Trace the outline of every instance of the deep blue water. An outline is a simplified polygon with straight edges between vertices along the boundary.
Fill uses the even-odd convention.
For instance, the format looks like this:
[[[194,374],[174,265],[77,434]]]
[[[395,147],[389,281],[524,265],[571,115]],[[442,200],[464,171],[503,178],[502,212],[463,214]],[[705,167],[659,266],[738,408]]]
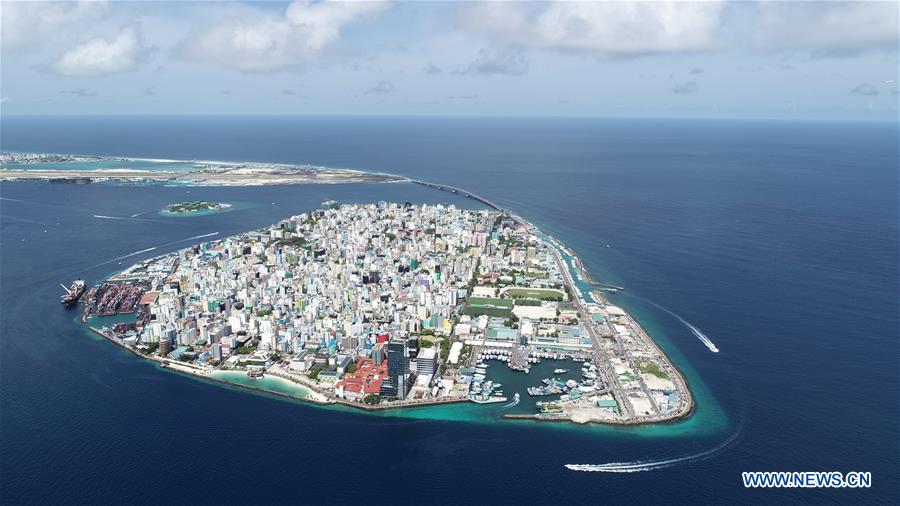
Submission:
[[[59,282],[83,274],[91,283],[119,268],[115,257],[205,233],[229,234],[263,226],[332,198],[342,201],[410,200],[473,205],[464,199],[412,185],[367,185],[248,188],[190,188],[191,197],[245,203],[237,211],[185,219],[167,219],[149,213],[139,221],[102,220],[92,215],[129,216],[184,199],[186,188],[53,185],[45,183],[0,183],[0,369],[0,503],[39,502],[191,503],[331,501],[442,502],[749,502],[822,501],[897,502],[900,410],[898,327],[898,129],[896,124],[624,120],[321,118],[6,118],[0,122],[0,149],[156,158],[238,160],[324,165],[391,172],[468,188],[511,208],[572,247],[594,276],[628,288],[616,301],[631,309],[661,342],[698,392],[699,410],[692,419],[665,427],[628,429],[438,420],[448,413],[436,412],[423,418],[383,417],[314,407],[214,385],[161,370],[85,333],[58,304]],[[741,485],[741,470],[871,470],[875,486],[868,490],[747,491]],[[563,464],[620,462],[699,454],[733,438],[733,442],[707,458],[656,471],[628,474],[579,473],[564,469]],[[661,305],[702,329],[723,351],[712,355],[679,321],[646,301]],[[188,244],[163,246],[152,255]]]

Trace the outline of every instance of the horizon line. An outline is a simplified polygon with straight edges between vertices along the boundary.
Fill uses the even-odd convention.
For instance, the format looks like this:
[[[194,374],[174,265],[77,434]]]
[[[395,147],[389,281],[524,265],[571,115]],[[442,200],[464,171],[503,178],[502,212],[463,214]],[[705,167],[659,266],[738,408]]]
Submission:
[[[203,117],[214,118],[238,117],[255,118],[353,118],[436,119],[531,119],[604,120],[722,121],[768,121],[791,122],[840,122],[900,124],[900,116],[889,118],[878,117],[874,118],[802,117],[767,116],[636,116],[596,115],[545,115],[537,114],[515,115],[481,114],[364,114],[342,113],[304,114],[234,113],[168,113],[76,114],[69,113],[53,114],[36,113],[32,114],[8,113],[4,114],[0,113],[0,119],[35,118],[199,118]]]

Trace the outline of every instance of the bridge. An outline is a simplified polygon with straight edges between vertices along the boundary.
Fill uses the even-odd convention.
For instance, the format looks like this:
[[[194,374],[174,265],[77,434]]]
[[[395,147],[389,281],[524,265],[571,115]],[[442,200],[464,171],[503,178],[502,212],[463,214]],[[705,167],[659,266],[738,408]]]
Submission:
[[[466,197],[480,202],[496,210],[508,215],[512,214],[507,211],[507,210],[490,200],[486,198],[466,190],[456,187],[442,184],[438,184],[419,180],[409,179],[409,182],[448,192],[462,194]]]

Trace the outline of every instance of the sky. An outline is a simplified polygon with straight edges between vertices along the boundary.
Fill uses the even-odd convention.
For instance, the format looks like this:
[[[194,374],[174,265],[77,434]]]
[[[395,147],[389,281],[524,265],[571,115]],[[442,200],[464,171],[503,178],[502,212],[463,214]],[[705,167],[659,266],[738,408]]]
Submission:
[[[828,119],[898,121],[898,25],[900,3],[894,1],[818,2],[707,1],[703,2],[396,2],[376,1],[264,2],[154,1],[20,2],[1,0],[0,11],[0,112],[4,115],[216,114],[229,115],[450,115]]]

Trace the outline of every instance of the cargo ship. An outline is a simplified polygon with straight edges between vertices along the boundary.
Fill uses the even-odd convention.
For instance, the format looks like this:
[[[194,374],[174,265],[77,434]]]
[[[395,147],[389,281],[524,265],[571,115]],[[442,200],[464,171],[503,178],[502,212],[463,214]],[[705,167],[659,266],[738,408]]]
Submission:
[[[77,303],[80,298],[85,291],[85,280],[78,279],[73,282],[69,288],[66,287],[60,283],[61,286],[66,290],[65,294],[61,296],[60,301],[63,304],[67,306]]]

